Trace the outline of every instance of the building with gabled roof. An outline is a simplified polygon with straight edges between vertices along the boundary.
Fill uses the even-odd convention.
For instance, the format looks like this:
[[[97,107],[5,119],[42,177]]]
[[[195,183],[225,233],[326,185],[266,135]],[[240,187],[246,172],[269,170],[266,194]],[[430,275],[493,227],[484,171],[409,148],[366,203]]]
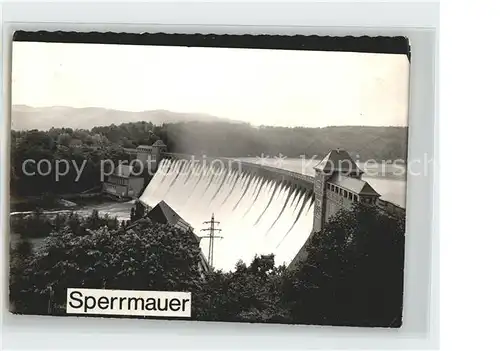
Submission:
[[[350,191],[354,193],[366,195],[378,195],[378,193],[372,188],[370,184],[365,181],[360,179],[342,175],[343,174],[338,174],[331,177],[327,182],[333,185],[336,185],[346,190]]]
[[[169,224],[175,228],[183,230],[187,235],[192,235],[195,240],[199,243],[201,242],[201,238],[194,233],[192,226],[173,210],[166,202],[162,200],[154,207],[148,212],[146,216],[152,221],[156,223]],[[199,270],[203,274],[210,271],[208,261],[202,251],[200,249],[200,257]]]
[[[338,148],[338,149],[330,151],[314,168],[317,171],[327,174],[341,173],[352,177],[361,178],[363,171],[358,167],[356,163],[351,157],[347,151]]]
[[[298,263],[304,260],[307,256],[307,246],[317,232],[321,231],[330,218],[334,217],[337,212],[343,209],[348,209],[357,203],[369,206],[378,206],[386,201],[379,201],[380,195],[367,181],[361,179],[363,172],[358,167],[347,152],[343,150],[337,149],[329,152],[315,167],[314,190],[315,198],[314,211],[313,230],[311,234],[288,266],[288,269],[295,269]]]
[[[354,203],[361,203],[367,205],[376,205],[380,194],[375,191],[367,181],[361,179],[363,172],[345,150],[337,149],[331,151],[314,167],[315,171],[314,191],[315,195],[315,202],[313,232],[316,232],[321,230],[326,222],[332,217],[341,209],[349,209]]]
[[[162,200],[152,209],[148,212],[147,217],[151,219],[153,222],[172,225],[172,226],[186,231],[193,230],[193,228],[169,206]],[[199,237],[194,234],[198,242],[200,241]]]

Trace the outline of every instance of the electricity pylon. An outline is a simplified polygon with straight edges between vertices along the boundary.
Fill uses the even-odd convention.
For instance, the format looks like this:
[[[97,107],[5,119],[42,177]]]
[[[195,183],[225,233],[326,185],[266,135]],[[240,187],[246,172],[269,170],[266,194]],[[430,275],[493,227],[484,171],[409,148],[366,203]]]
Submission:
[[[213,265],[214,245],[214,238],[218,238],[222,239],[224,237],[220,236],[216,236],[215,233],[216,231],[220,232],[222,230],[220,229],[215,228],[215,224],[220,224],[220,222],[214,220],[214,215],[213,213],[211,219],[212,220],[203,222],[203,224],[210,224],[210,228],[200,229],[203,231],[209,231],[209,235],[207,236],[203,236],[200,238],[208,238],[209,240],[209,248],[208,259],[208,263],[211,269],[214,269]]]

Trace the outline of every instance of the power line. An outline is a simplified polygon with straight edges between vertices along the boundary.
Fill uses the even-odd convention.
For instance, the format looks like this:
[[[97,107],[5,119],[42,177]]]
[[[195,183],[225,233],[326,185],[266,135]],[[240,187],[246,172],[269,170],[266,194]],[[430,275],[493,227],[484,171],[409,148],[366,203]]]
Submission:
[[[209,231],[209,235],[207,236],[203,236],[200,238],[208,238],[209,240],[209,244],[208,263],[211,269],[215,268],[214,267],[213,265],[214,247],[214,239],[218,238],[222,239],[224,237],[220,236],[216,236],[215,233],[216,231],[220,232],[221,230],[222,229],[215,228],[216,223],[219,226],[220,222],[214,220],[214,215],[213,213],[211,219],[212,220],[203,222],[203,224],[210,224],[210,227],[208,228],[201,229],[201,231]]]

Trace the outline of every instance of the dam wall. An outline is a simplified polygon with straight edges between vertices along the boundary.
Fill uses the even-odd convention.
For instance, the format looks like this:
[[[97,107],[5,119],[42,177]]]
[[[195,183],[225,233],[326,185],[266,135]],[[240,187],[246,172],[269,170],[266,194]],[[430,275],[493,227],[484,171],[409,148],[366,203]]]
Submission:
[[[318,206],[332,207],[333,202],[325,189],[323,202],[317,202],[321,195],[314,188],[317,178],[299,173],[235,159],[221,157],[217,158],[174,153],[165,153],[153,177],[141,196],[139,200],[149,210],[161,201],[165,201],[169,206],[193,227],[195,234],[201,236],[206,235],[204,222],[208,221],[213,215],[220,224],[222,239],[216,241],[214,252],[214,269],[232,270],[239,259],[248,264],[257,255],[274,254],[276,264],[294,265],[302,257],[306,257],[305,245],[315,230],[313,226]],[[371,205],[390,215],[405,215],[405,209],[390,202],[377,198]],[[208,240],[201,242],[201,250],[208,256]],[[347,196],[337,209],[350,207],[350,201]],[[333,212],[326,210],[320,220],[323,224]]]
[[[158,169],[139,199],[147,208],[152,208],[163,200],[177,213],[193,227],[196,234],[200,236],[207,235],[202,230],[207,226],[203,222],[210,220],[212,213],[220,225],[222,239],[216,241],[214,251],[214,269],[232,270],[239,259],[246,263],[250,263],[255,255],[268,254],[275,254],[276,264],[288,264],[300,249],[311,233],[314,199],[312,178],[288,172],[231,159],[212,159],[205,157],[198,160],[189,155],[170,154],[160,162]],[[200,245],[203,252],[208,256],[208,241],[204,240]]]

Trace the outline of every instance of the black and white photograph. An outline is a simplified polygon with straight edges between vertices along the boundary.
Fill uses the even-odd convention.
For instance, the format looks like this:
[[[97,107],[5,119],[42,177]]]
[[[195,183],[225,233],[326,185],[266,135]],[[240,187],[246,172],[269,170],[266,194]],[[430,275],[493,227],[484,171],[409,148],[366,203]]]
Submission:
[[[89,317],[158,318],[178,320],[398,328],[404,324],[403,312],[407,175],[414,170],[408,162],[408,116],[411,56],[407,38],[349,38],[353,45],[307,46],[308,42],[321,43],[320,37],[296,37],[296,47],[273,45],[288,37],[260,37],[252,46],[234,36],[234,45],[217,45],[217,36],[206,37],[210,45],[195,45],[188,35],[165,45],[102,42],[38,41],[36,36],[14,37],[12,48],[10,162],[10,260],[9,293],[10,312],[17,314]],[[388,46],[401,48],[389,53]]]

